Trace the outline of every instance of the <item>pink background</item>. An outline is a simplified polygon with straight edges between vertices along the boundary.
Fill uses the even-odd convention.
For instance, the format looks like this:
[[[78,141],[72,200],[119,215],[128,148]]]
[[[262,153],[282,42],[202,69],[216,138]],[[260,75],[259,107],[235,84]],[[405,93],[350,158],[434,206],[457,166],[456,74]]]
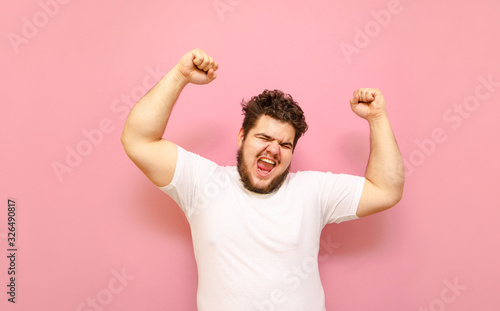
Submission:
[[[177,205],[148,181],[124,154],[119,138],[130,103],[134,103],[161,77],[157,72],[166,73],[187,51],[200,46],[220,63],[218,80],[207,86],[187,86],[177,104],[167,130],[169,139],[222,165],[235,164],[236,135],[242,120],[239,103],[266,88],[277,88],[292,94],[304,108],[310,129],[296,149],[292,170],[320,170],[363,175],[369,152],[367,123],[352,113],[347,102],[356,87],[376,87],[382,90],[387,102],[389,116],[408,169],[403,201],[391,210],[356,221],[326,226],[322,236],[320,271],[326,295],[327,310],[500,310],[500,277],[498,176],[500,79],[498,1],[366,1],[244,1],[240,0],[154,1],[9,1],[1,12],[1,74],[2,120],[1,124],[0,309],[6,310],[196,310],[197,275],[188,223]],[[7,303],[7,198],[17,199],[17,304]],[[486,87],[479,81],[490,78],[496,82]],[[446,284],[459,283],[458,291]],[[350,45],[350,55],[341,50]],[[98,308],[89,307],[93,298]],[[78,159],[73,152],[84,153]]]

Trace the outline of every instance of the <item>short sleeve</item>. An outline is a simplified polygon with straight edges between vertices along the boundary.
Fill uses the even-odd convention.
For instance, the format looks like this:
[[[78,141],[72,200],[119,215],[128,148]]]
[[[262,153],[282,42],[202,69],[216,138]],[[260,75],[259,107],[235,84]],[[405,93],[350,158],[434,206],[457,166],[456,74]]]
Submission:
[[[357,219],[356,213],[364,186],[365,178],[363,177],[345,174],[335,174],[327,172],[329,173],[322,173],[318,175],[318,183],[320,204],[322,205],[323,225]]]
[[[172,198],[179,206],[189,220],[190,216],[195,208],[198,201],[199,189],[208,176],[218,168],[217,164],[194,153],[187,151],[181,147],[177,146],[178,153],[176,166],[173,178],[169,185],[158,188],[161,190]]]

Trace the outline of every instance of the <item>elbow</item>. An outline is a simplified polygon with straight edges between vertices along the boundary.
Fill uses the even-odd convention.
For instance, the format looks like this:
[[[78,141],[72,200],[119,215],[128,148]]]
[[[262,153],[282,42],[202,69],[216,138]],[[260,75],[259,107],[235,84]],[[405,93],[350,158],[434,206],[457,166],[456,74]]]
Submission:
[[[402,199],[403,196],[402,191],[401,193],[397,195],[393,198],[391,207],[393,207],[397,205]]]
[[[129,157],[130,155],[130,151],[133,146],[133,142],[129,134],[128,135],[124,129],[120,137],[120,141],[124,150]]]
[[[404,169],[401,169],[401,170],[397,176],[393,176],[392,181],[390,185],[387,189],[386,193],[388,197],[388,201],[390,202],[390,207],[392,207],[396,205],[401,201],[403,197],[405,178],[404,173]]]
[[[124,149],[127,150],[128,143],[128,139],[126,135],[125,136],[125,132],[122,132],[122,133],[120,137],[120,141]]]
[[[400,184],[394,185],[390,188],[386,188],[384,192],[383,191],[384,195],[383,203],[381,201],[382,210],[386,210],[391,208],[395,206],[402,200],[403,196],[403,183]]]
[[[127,142],[127,136],[125,135],[125,131],[123,131],[120,137],[120,141],[123,147],[124,145],[124,148]]]
[[[120,136],[120,141],[123,147],[126,148],[132,144],[133,143],[132,138],[134,136],[133,133],[129,127],[128,128],[126,123],[125,125]]]
[[[382,212],[390,209],[397,205],[401,200],[402,198],[402,192],[401,194],[397,193],[386,193],[383,200],[380,201],[378,206],[376,207],[371,211],[366,215],[368,215]]]
[[[403,197],[404,187],[403,183],[397,187],[390,192],[390,195],[388,195],[388,202],[389,208],[391,208],[398,204],[401,201]]]

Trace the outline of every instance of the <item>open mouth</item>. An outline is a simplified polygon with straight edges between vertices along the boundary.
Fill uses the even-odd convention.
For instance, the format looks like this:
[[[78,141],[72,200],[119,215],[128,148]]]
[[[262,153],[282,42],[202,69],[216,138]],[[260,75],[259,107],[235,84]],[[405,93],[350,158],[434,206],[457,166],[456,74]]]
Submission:
[[[273,160],[268,158],[263,158],[265,157],[258,159],[257,164],[257,173],[261,176],[266,176],[270,174],[274,168],[276,164],[277,163]]]

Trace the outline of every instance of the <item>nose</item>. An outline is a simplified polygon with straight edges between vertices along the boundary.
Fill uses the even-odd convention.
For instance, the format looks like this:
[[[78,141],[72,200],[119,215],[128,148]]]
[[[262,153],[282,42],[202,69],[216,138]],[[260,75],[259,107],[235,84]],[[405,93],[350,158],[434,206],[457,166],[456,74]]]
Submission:
[[[267,149],[273,156],[278,155],[280,151],[280,147],[279,143],[275,140],[274,140],[270,142],[267,148]]]

